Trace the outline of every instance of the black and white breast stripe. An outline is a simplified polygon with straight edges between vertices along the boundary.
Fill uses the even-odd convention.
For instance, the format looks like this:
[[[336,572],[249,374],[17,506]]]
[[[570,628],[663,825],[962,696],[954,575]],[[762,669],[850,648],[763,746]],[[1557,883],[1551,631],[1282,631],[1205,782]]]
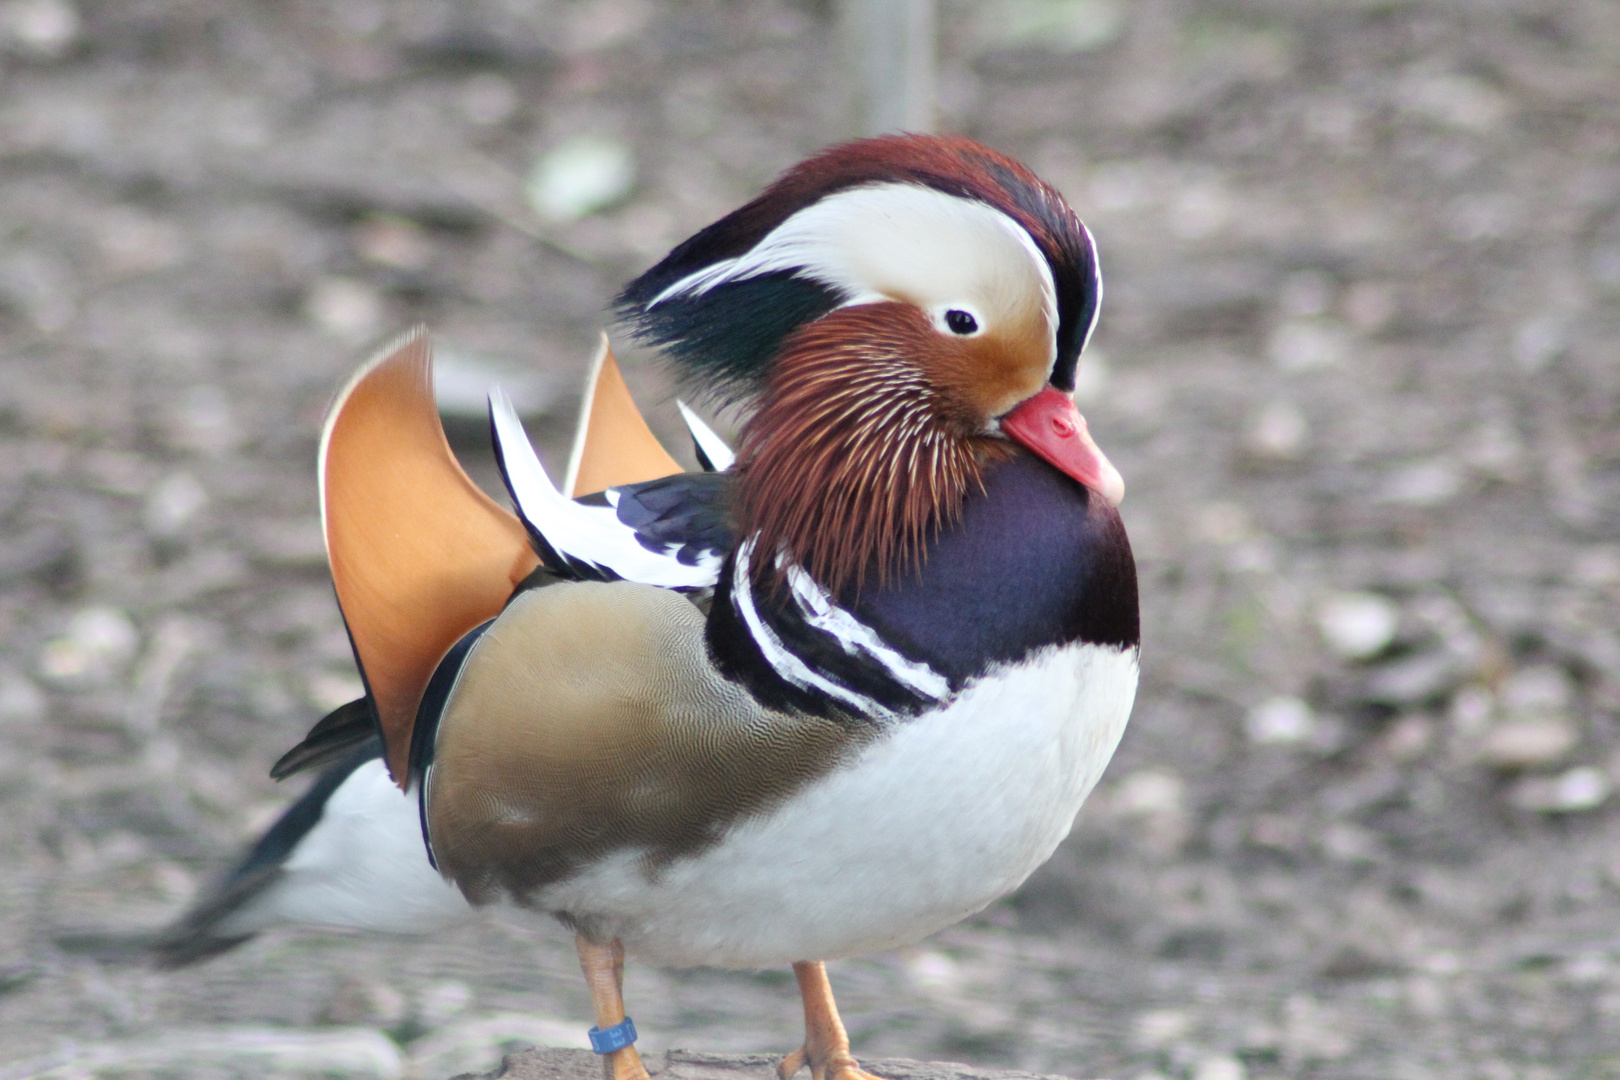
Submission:
[[[782,586],[759,588],[754,580],[755,541],[751,538],[741,545],[722,575],[723,583],[710,616],[710,648],[727,655],[732,677],[740,677],[765,703],[823,715],[843,714],[882,724],[892,723],[943,702],[952,692],[947,679],[927,665],[904,656],[838,604],[798,566],[779,564],[786,578]]]

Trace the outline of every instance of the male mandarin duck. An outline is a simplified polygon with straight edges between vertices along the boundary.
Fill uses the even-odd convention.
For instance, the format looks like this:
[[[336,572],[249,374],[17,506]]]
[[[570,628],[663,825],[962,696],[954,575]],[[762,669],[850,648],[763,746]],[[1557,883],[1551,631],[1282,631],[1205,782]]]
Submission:
[[[420,933],[499,902],[555,917],[574,932],[597,1014],[592,1039],[612,1080],[646,1077],[619,993],[626,952],[663,965],[793,966],[805,1003],[806,1041],[778,1067],[784,1079],[808,1064],[815,1080],[861,1080],[826,979],[823,960],[915,942],[1014,890],[1062,841],[1121,738],[1137,687],[1139,634],[1135,566],[1117,509],[1124,483],[1091,438],[1069,395],[1102,292],[1091,236],[1060,195],[1017,162],[966,139],[911,136],[864,140],[830,149],[790,170],[756,199],[686,241],[620,294],[619,315],[697,392],[747,409],[737,458],[683,406],[708,472],[682,473],[642,423],[605,349],[591,382],[565,491],[553,487],[504,395],[491,395],[493,439],[516,516],[479,493],[452,458],[433,408],[428,341],[416,332],[358,372],[326,421],[319,466],[325,534],[337,594],[368,694],[324,719],[272,774],[325,766],[317,783],[159,946],[170,964],[203,959],[278,923],[311,923]]]

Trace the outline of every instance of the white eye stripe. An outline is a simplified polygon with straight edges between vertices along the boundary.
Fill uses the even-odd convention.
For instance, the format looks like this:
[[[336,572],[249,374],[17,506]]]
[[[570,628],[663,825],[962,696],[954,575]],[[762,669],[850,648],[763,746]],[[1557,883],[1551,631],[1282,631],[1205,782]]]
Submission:
[[[777,272],[793,272],[839,291],[845,307],[889,300],[901,295],[922,300],[926,309],[939,304],[970,310],[983,328],[990,312],[961,302],[975,290],[1021,279],[1040,292],[1047,321],[1054,331],[1057,323],[1055,286],[1050,265],[1028,232],[1008,215],[982,202],[950,195],[916,184],[886,183],[862,186],[835,193],[794,214],[743,255],[717,262],[670,285],[648,304],[649,309],[676,296],[702,294],[722,284]]]

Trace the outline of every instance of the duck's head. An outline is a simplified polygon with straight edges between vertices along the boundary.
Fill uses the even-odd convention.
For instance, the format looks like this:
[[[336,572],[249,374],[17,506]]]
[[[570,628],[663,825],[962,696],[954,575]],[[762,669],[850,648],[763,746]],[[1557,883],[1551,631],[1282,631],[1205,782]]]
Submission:
[[[903,135],[858,141],[833,148],[793,168],[753,201],[692,237],[622,292],[617,306],[639,337],[666,350],[683,382],[716,399],[748,402],[754,409],[743,431],[739,509],[746,535],[804,567],[834,595],[874,574],[881,580],[921,558],[929,531],[953,519],[985,466],[1023,445],[1116,505],[1124,483],[1090,438],[1071,398],[1079,358],[1096,320],[1102,287],[1090,234],[1058,193],[1017,162],[967,139]]]

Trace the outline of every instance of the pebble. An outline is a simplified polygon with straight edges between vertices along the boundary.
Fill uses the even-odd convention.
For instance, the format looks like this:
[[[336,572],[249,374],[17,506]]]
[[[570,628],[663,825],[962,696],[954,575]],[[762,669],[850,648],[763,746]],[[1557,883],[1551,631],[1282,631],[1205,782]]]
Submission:
[[[1143,769],[1129,774],[1120,781],[1111,794],[1108,804],[1116,815],[1133,821],[1139,827],[1143,844],[1153,853],[1166,856],[1178,851],[1189,835],[1184,804],[1184,783],[1177,774],[1164,769]]]
[[[483,357],[449,349],[436,351],[434,366],[434,393],[440,412],[450,417],[487,422],[488,392],[497,385],[506,392],[520,416],[532,418],[542,416],[551,410],[557,396],[552,382],[539,372],[520,369]]]
[[[1469,132],[1484,132],[1497,125],[1509,109],[1507,100],[1496,90],[1477,78],[1448,73],[1414,75],[1398,87],[1397,96],[1405,111],[1456,129]]]
[[[1465,476],[1462,469],[1449,458],[1440,457],[1428,460],[1409,463],[1393,470],[1386,476],[1376,497],[1378,502],[1423,508],[1437,507],[1453,501],[1463,491]]]
[[[59,59],[71,51],[82,35],[82,20],[76,7],[67,0],[12,0],[0,6],[0,43],[22,53],[43,59]]]
[[[1244,447],[1250,454],[1259,459],[1277,461],[1295,461],[1303,456],[1309,434],[1309,424],[1303,412],[1291,403],[1284,401],[1273,401],[1265,405],[1251,418],[1244,435]]]
[[[155,484],[147,496],[143,512],[143,524],[150,535],[159,539],[173,539],[180,536],[208,503],[208,493],[191,473],[182,471],[169,474]]]
[[[390,269],[413,272],[426,269],[432,260],[434,252],[433,246],[422,227],[410,219],[392,215],[375,215],[365,219],[353,230],[352,241],[355,251],[366,262]]]
[[[1434,739],[1434,724],[1427,716],[1420,714],[1406,714],[1391,724],[1380,741],[1383,752],[1392,760],[1398,763],[1406,763],[1418,759],[1429,749]]]
[[[1388,326],[1400,310],[1395,288],[1387,282],[1377,281],[1365,281],[1356,283],[1346,290],[1341,306],[1345,317],[1354,328],[1364,334],[1376,334]]]
[[[0,723],[32,724],[44,718],[48,707],[48,700],[43,692],[29,677],[14,671],[0,671]]]
[[[1317,840],[1318,846],[1327,857],[1340,863],[1367,863],[1376,861],[1384,852],[1383,844],[1378,835],[1367,829],[1348,821],[1330,821],[1323,828]]]
[[[1322,270],[1308,269],[1289,274],[1280,284],[1277,291],[1278,309],[1286,316],[1292,318],[1313,317],[1323,315],[1331,306],[1337,287],[1336,279]]]
[[[1393,641],[1399,625],[1399,609],[1395,602],[1381,595],[1368,592],[1344,592],[1328,596],[1318,607],[1318,627],[1324,642],[1333,653],[1346,660],[1367,660],[1383,652]]]
[[[122,673],[137,654],[140,635],[124,611],[110,606],[93,606],[82,609],[71,618],[64,634],[47,642],[40,657],[38,672],[49,681],[70,685],[103,685]]]
[[[311,704],[324,713],[364,696],[364,686],[358,675],[348,672],[316,671],[309,676],[306,686],[306,695]]]
[[[554,223],[569,223],[609,207],[625,199],[635,187],[636,165],[633,149],[624,141],[592,135],[584,135],[567,140],[539,157],[533,166],[525,190],[529,205],[543,220]]]
[[[358,1025],[385,1028],[396,1026],[404,1020],[408,1011],[406,999],[398,990],[379,980],[350,976],[340,980],[330,999],[321,1011],[319,1017],[322,1023],[344,1026]]]
[[[1125,7],[1117,0],[1001,0],[982,5],[979,26],[981,38],[1004,47],[1029,47],[1056,54],[1078,54],[1100,49],[1117,39],[1125,25]]]
[[[1267,354],[1279,370],[1291,373],[1304,373],[1338,366],[1349,352],[1350,340],[1348,331],[1336,322],[1322,319],[1297,319],[1284,322],[1273,331],[1267,346]]]
[[[1172,1009],[1156,1009],[1143,1012],[1137,1015],[1134,1022],[1134,1039],[1138,1044],[1150,1049],[1160,1048],[1182,1040],[1192,1029],[1191,1017],[1184,1011]]]
[[[311,288],[304,305],[306,314],[315,325],[332,337],[347,345],[355,346],[365,343],[380,332],[386,315],[383,299],[373,287],[362,281],[344,277],[329,276],[318,279]]]
[[[1465,738],[1477,737],[1488,729],[1496,712],[1496,696],[1489,688],[1476,684],[1462,686],[1452,697],[1449,712],[1449,721],[1453,730],[1459,735]]]
[[[471,1005],[474,996],[471,987],[459,980],[444,980],[431,984],[422,991],[417,1004],[416,1017],[419,1023],[429,1029],[435,1029],[443,1026],[462,1013]]]
[[[1245,720],[1245,731],[1250,741],[1259,745],[1293,745],[1310,741],[1315,732],[1315,716],[1309,705],[1299,698],[1290,696],[1277,696],[1265,700],[1251,709]]]
[[[461,97],[461,108],[468,120],[478,127],[494,127],[505,123],[515,115],[520,105],[518,92],[510,80],[498,74],[486,72],[472,76],[463,87]]]
[[[1579,766],[1552,777],[1527,777],[1519,781],[1510,791],[1510,800],[1522,809],[1545,813],[1572,813],[1593,810],[1605,803],[1613,792],[1613,784],[1604,772],[1592,766]]]
[[[1228,1055],[1215,1055],[1201,1059],[1195,1067],[1192,1074],[1193,1080],[1245,1080],[1247,1073],[1245,1067],[1239,1059]]]
[[[902,963],[908,983],[918,990],[936,996],[949,995],[959,990],[963,982],[960,964],[939,950],[919,949],[902,956]]]
[[[61,1051],[27,1062],[7,1063],[6,1075],[92,1076],[150,1072],[185,1075],[300,1074],[340,1075],[353,1080],[399,1080],[406,1075],[405,1060],[397,1046],[380,1032],[367,1029],[313,1032],[264,1027],[220,1027],[177,1030],[153,1037],[70,1044]]]
[[[1369,674],[1362,693],[1364,700],[1384,704],[1403,706],[1417,705],[1441,696],[1454,687],[1468,674],[1466,665],[1460,657],[1445,649],[1430,649],[1382,665]]]
[[[246,433],[226,393],[218,386],[196,385],[187,389],[168,416],[163,433],[167,443],[176,449],[214,455],[229,453],[242,445]]]
[[[1548,664],[1530,666],[1519,670],[1506,679],[1499,692],[1500,703],[1508,713],[1520,716],[1563,712],[1572,704],[1575,689],[1572,678],[1562,667]]]
[[[1580,736],[1574,724],[1566,718],[1547,717],[1540,719],[1510,720],[1496,724],[1482,738],[1476,750],[1476,758],[1482,763],[1501,770],[1515,770],[1545,767],[1561,763],[1578,744]]]
[[[491,1070],[499,1065],[514,1043],[588,1049],[589,1043],[585,1028],[578,1024],[528,1013],[502,1013],[459,1020],[412,1043],[410,1047],[410,1073],[420,1080],[442,1080],[465,1073]]]

